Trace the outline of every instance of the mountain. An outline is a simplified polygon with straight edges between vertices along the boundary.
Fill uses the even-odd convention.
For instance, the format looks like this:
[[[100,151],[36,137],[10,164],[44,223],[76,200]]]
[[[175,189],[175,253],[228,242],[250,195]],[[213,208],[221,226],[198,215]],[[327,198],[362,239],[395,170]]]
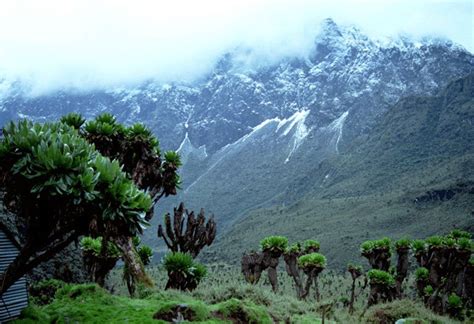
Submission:
[[[368,166],[375,164],[379,156],[374,155],[370,161],[362,154],[356,154],[370,139],[377,145],[373,132],[378,127],[389,129],[402,138],[406,138],[401,129],[390,129],[392,111],[402,97],[434,96],[451,81],[471,73],[474,66],[474,55],[450,41],[428,38],[417,41],[403,38],[382,41],[369,38],[356,28],[341,26],[329,19],[323,22],[314,42],[313,50],[306,56],[286,57],[268,64],[256,59],[253,50],[240,48],[223,55],[210,73],[194,83],[160,84],[151,80],[137,87],[90,91],[61,91],[34,97],[28,96],[27,87],[19,82],[1,82],[0,123],[26,117],[42,121],[55,119],[69,111],[77,111],[91,118],[102,112],[110,112],[126,123],[141,121],[150,126],[160,140],[163,149],[178,149],[186,163],[182,169],[183,187],[178,196],[165,199],[156,210],[160,215],[181,200],[193,209],[203,208],[215,214],[222,235],[258,208],[284,207],[300,202],[303,196],[309,202],[315,194],[344,199],[357,188],[364,194],[376,192],[377,186],[364,177]],[[402,180],[404,159],[390,165],[397,181]],[[415,128],[421,117],[417,114],[398,115]],[[388,142],[395,155],[402,157],[410,152],[394,150],[405,142]],[[354,181],[338,182],[344,170],[353,170],[343,175],[351,178],[354,170]],[[147,240],[155,245],[156,239],[153,229],[145,234]],[[423,147],[427,161],[437,152],[428,147]],[[348,166],[360,165],[360,172]],[[264,233],[265,223],[258,227]],[[426,126],[428,136],[432,128]]]
[[[474,73],[451,83],[435,96],[412,96],[402,99],[391,108],[362,141],[342,154],[336,155],[320,164],[312,177],[312,188],[296,202],[288,206],[277,206],[255,210],[234,225],[206,254],[209,259],[220,258],[237,264],[243,251],[258,247],[259,241],[264,236],[277,234],[286,235],[293,241],[317,238],[321,243],[321,252],[327,256],[330,265],[341,268],[349,261],[360,262],[358,247],[363,241],[387,236],[397,239],[407,235],[413,238],[420,238],[446,232],[455,227],[474,232],[474,123]]]

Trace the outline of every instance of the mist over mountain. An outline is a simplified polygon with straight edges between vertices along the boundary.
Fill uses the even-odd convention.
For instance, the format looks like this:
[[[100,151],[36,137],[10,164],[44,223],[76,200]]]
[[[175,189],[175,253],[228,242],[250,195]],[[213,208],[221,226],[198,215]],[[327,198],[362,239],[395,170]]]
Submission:
[[[398,180],[420,162],[408,160],[412,153],[404,145],[416,135],[403,127],[424,122],[416,113],[421,108],[417,102],[410,105],[412,113],[395,113],[407,96],[436,96],[452,81],[472,73],[474,65],[474,56],[462,47],[450,41],[435,38],[413,39],[402,37],[386,41],[374,40],[355,27],[340,26],[329,18],[319,26],[319,34],[313,39],[312,50],[307,56],[284,57],[269,64],[255,64],[255,54],[251,48],[239,47],[223,55],[208,74],[191,83],[177,82],[171,83],[147,82],[139,86],[86,91],[58,91],[32,97],[28,95],[21,82],[9,84],[0,101],[0,125],[22,117],[42,121],[55,120],[67,112],[76,111],[90,119],[103,112],[110,112],[126,123],[143,122],[150,127],[160,140],[162,149],[178,150],[184,163],[181,173],[183,180],[182,189],[176,197],[169,197],[157,206],[158,215],[171,210],[181,200],[193,209],[204,208],[215,215],[222,235],[257,209],[288,206],[318,197],[335,198],[371,195],[400,189]],[[360,175],[361,169],[372,168],[384,155],[394,151],[397,158],[392,166],[393,177],[378,178],[371,174]],[[470,130],[472,119],[468,108],[467,122],[455,113],[455,120],[462,120],[465,126],[457,128],[440,125],[446,138],[461,136]],[[438,161],[438,150],[443,143],[423,147],[423,163]],[[448,158],[457,159],[473,153],[471,146],[464,145]],[[156,245],[154,225],[145,235],[150,244]],[[272,227],[270,215],[267,222],[263,221],[257,225],[262,232]],[[420,179],[420,190],[437,179]],[[351,175],[355,176],[350,184],[340,180]],[[295,219],[293,226],[296,232],[303,229]],[[453,180],[462,176],[452,171]],[[429,133],[434,125],[429,124],[425,130]],[[401,137],[407,141],[392,142]],[[379,182],[387,186],[380,190]],[[382,141],[388,141],[386,146],[381,146]],[[429,108],[425,114],[434,114]],[[390,139],[381,135],[390,133]],[[426,234],[421,227],[419,234]],[[162,221],[159,216],[153,222]]]

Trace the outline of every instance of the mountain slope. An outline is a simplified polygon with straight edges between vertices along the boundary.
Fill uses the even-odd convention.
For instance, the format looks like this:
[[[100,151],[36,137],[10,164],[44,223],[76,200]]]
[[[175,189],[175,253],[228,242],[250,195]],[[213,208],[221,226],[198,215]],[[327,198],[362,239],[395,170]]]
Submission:
[[[345,165],[337,156],[351,152],[357,152],[356,148],[365,142],[369,133],[389,114],[392,106],[403,96],[432,96],[451,80],[461,77],[473,71],[474,56],[462,48],[448,41],[428,38],[418,41],[402,38],[383,42],[369,38],[354,27],[338,26],[333,20],[325,20],[314,40],[313,50],[305,56],[281,58],[269,64],[256,60],[253,52],[240,47],[224,55],[209,74],[191,84],[161,84],[151,81],[135,87],[84,92],[66,90],[34,97],[28,96],[27,87],[18,82],[1,81],[2,95],[0,99],[0,125],[11,119],[28,118],[44,121],[55,119],[67,112],[78,111],[91,118],[102,112],[112,112],[121,122],[131,123],[141,121],[149,125],[159,138],[163,150],[178,149],[186,162],[182,169],[183,189],[176,197],[170,197],[160,202],[157,211],[159,215],[169,210],[180,201],[185,201],[191,209],[203,208],[214,213],[222,234],[234,224],[257,208],[289,205],[331,183],[337,177],[349,177],[346,173],[339,175],[340,170],[348,169],[354,161],[347,160]],[[356,181],[346,183],[356,188],[369,181],[364,177],[365,164],[361,164],[361,170]],[[343,186],[334,185],[327,195],[341,196],[348,190]],[[150,243],[156,244],[154,229],[144,234]],[[342,165],[339,169],[332,164],[335,159]],[[418,117],[407,115],[402,118],[413,118],[414,126]],[[153,228],[161,217],[155,217]],[[428,158],[432,152],[426,147]],[[397,168],[404,163],[393,163]]]
[[[321,241],[322,251],[333,266],[343,266],[347,261],[358,260],[358,246],[362,241],[387,236],[398,238],[404,235],[419,237],[445,232],[455,226],[474,232],[474,129],[474,73],[450,84],[436,96],[410,97],[401,100],[390,109],[365,139],[344,153],[333,157],[321,164],[313,179],[317,179],[309,193],[290,206],[257,210],[234,225],[231,231],[221,238],[207,254],[207,258],[223,257],[230,262],[238,262],[241,252],[258,246],[259,240],[266,235],[279,234],[286,235],[292,240],[315,238]]]

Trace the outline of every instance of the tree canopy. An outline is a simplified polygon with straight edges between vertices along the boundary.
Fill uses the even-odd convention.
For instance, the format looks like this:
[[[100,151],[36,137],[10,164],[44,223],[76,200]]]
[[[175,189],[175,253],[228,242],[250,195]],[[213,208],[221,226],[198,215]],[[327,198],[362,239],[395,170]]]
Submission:
[[[157,140],[146,127],[138,124],[128,127],[119,124],[112,115],[104,114],[85,124],[84,118],[77,114],[70,114],[62,118],[61,122],[40,124],[24,120],[16,123],[12,122],[5,126],[0,141],[0,196],[6,209],[15,214],[18,229],[24,239],[23,246],[17,258],[0,277],[0,294],[7,290],[10,285],[41,262],[47,260],[82,235],[104,236],[104,240],[113,240],[125,255],[124,262],[132,262],[134,258],[133,245],[130,238],[142,232],[152,214],[152,207],[161,197],[176,193],[180,181],[176,171],[180,165],[179,156],[174,152],[167,152],[162,160]]]

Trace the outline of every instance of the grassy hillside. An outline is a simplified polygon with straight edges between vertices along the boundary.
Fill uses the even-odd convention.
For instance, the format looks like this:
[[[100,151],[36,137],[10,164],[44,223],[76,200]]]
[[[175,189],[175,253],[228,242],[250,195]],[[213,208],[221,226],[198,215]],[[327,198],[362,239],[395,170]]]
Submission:
[[[288,206],[283,205],[253,211],[235,225],[230,232],[221,236],[205,257],[211,259],[223,258],[230,262],[238,262],[243,251],[258,247],[259,240],[263,237],[276,234],[288,236],[292,241],[313,238],[320,239],[323,253],[327,254],[330,265],[339,267],[358,256],[358,246],[362,241],[386,236],[394,238],[409,235],[415,238],[448,231],[453,227],[459,227],[474,232],[474,144],[474,74],[451,84],[436,97],[414,97],[403,99],[384,116],[370,134],[339,154],[319,163],[303,182],[302,187],[310,183],[311,189],[295,203]],[[293,195],[299,188],[288,188],[287,193],[281,195]]]
[[[182,292],[173,290],[163,291],[166,275],[162,269],[154,267],[147,269],[156,282],[156,289],[139,289],[139,296],[131,298],[126,295],[126,289],[121,279],[121,269],[114,270],[108,284],[114,287],[114,295],[93,284],[77,285],[65,285],[56,292],[46,305],[40,305],[37,299],[33,299],[16,324],[37,323],[168,323],[178,319],[177,312],[181,313],[183,321],[197,323],[252,323],[256,324],[277,323],[316,324],[321,322],[321,305],[332,304],[325,323],[392,323],[399,318],[417,318],[419,323],[459,323],[454,320],[434,314],[417,301],[404,299],[389,303],[377,305],[366,310],[367,290],[362,290],[358,284],[354,315],[349,314],[344,302],[349,295],[350,280],[348,275],[342,276],[329,271],[322,274],[319,279],[320,285],[321,301],[317,302],[312,293],[306,301],[296,300],[291,278],[281,271],[279,273],[280,291],[276,294],[272,292],[266,280],[261,280],[258,285],[251,285],[244,282],[238,268],[230,267],[223,264],[214,264],[209,267],[209,275],[194,292]],[[406,285],[407,295],[412,295],[411,281]]]

